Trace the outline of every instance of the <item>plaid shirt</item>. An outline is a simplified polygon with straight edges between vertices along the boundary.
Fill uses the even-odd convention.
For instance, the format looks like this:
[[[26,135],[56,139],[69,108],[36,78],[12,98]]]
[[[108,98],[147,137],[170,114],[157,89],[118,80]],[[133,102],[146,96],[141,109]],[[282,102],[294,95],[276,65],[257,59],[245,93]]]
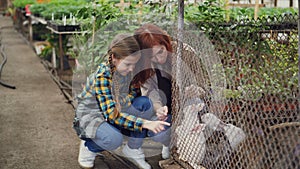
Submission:
[[[103,114],[105,120],[110,122],[111,124],[115,124],[122,127],[134,131],[132,130],[138,131],[142,131],[143,120],[142,119],[124,112],[118,112],[116,108],[116,103],[114,99],[113,92],[113,88],[112,75],[110,69],[109,63],[104,63],[99,65],[97,71],[89,76],[85,86],[82,93],[78,97],[82,99],[94,97],[96,96],[100,110]],[[129,85],[130,81],[130,75],[125,76],[121,76],[121,80],[124,82],[119,82],[120,88],[119,101],[123,111],[130,106],[133,99],[139,95],[141,89],[136,88],[131,85]],[[114,74],[115,75],[119,74],[116,71]]]

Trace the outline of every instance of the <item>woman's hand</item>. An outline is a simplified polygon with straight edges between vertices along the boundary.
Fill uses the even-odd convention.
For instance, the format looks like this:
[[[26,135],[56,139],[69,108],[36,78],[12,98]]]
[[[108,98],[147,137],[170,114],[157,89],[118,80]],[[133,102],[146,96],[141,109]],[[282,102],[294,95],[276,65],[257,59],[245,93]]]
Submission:
[[[163,106],[159,108],[156,110],[156,115],[158,120],[165,121],[167,118],[168,111],[168,107],[167,106]]]
[[[170,123],[162,121],[151,121],[145,120],[143,125],[142,127],[146,129],[150,130],[156,134],[157,133],[161,132],[161,131],[165,130],[164,126],[170,126]]]
[[[204,89],[198,86],[192,85],[191,85],[185,88],[185,96],[189,98],[193,98],[200,97],[200,98],[204,96],[205,92]]]

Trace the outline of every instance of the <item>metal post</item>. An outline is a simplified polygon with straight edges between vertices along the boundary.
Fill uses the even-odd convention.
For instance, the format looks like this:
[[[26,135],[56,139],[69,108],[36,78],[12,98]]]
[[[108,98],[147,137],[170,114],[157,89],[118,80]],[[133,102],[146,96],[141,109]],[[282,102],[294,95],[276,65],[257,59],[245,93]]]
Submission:
[[[182,55],[183,39],[184,22],[184,0],[178,0],[178,46],[177,51],[180,57]]]
[[[178,0],[178,36],[177,34],[178,38],[177,43],[178,43],[177,50],[176,67],[176,77],[181,77],[181,71],[180,69],[182,57],[183,43],[183,38],[184,20],[184,0]],[[177,78],[175,79],[179,81],[177,83],[180,87],[182,83],[180,79]],[[181,93],[181,89],[179,86],[179,94]]]
[[[255,0],[255,9],[254,14],[254,18],[256,21],[258,17],[259,5],[259,0]]]
[[[177,42],[176,55],[176,59],[172,59],[172,61],[176,60],[176,62],[174,63],[172,63],[172,69],[174,68],[176,69],[172,71],[172,79],[177,82],[175,83],[178,84],[173,86],[172,87],[172,93],[175,88],[178,89],[178,93],[175,94],[179,97],[177,97],[175,102],[173,102],[175,100],[172,100],[172,106],[173,109],[178,111],[179,113],[180,105],[181,98],[180,98],[182,91],[181,93],[182,80],[181,78],[182,72],[180,68],[182,63],[181,64],[182,57],[183,43],[183,39],[184,11],[184,0],[178,0],[178,19],[177,38]],[[173,141],[175,140],[173,138],[170,144],[171,146],[172,147],[177,144]],[[173,126],[172,128],[172,132],[175,132]],[[173,85],[173,81],[172,84]]]
[[[300,0],[298,0],[298,90],[299,94],[298,95],[298,99],[299,103],[298,104],[298,109],[300,109],[300,7],[299,9]]]
[[[32,44],[33,40],[33,34],[32,23],[32,19],[30,15],[28,18],[29,27],[28,25],[29,29],[29,39],[30,45],[34,45]]]
[[[178,35],[179,35],[181,34],[182,36],[182,31],[184,27],[184,0],[178,0],[178,32],[179,30]],[[179,36],[179,38],[183,38],[181,37]]]
[[[64,64],[63,66],[64,61],[64,57],[63,46],[62,42],[63,44],[62,39],[62,34],[59,34],[59,48],[60,62],[60,70],[63,71],[64,69]]]

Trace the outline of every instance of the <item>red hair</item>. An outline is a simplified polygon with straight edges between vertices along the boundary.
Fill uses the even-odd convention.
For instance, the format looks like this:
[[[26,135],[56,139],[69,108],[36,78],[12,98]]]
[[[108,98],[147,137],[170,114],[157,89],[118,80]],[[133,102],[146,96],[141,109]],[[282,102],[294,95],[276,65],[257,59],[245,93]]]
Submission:
[[[153,75],[155,74],[155,72],[151,66],[151,58],[153,57],[152,48],[156,45],[163,45],[165,46],[167,51],[168,51],[168,56],[169,62],[171,59],[172,49],[171,40],[170,36],[167,33],[157,26],[153,24],[145,24],[139,28],[135,31],[134,35],[136,39],[139,44],[142,51],[142,56],[137,65],[137,69],[139,73],[134,77],[133,82],[135,84],[139,86],[145,83],[145,81]]]

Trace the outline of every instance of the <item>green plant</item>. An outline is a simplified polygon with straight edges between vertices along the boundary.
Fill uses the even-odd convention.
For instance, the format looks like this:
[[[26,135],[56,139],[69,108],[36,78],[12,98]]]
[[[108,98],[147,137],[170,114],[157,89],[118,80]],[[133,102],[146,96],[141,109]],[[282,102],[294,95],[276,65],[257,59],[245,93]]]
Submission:
[[[290,36],[289,42],[285,44],[282,44],[272,39],[265,40],[269,48],[269,53],[262,53],[256,56],[251,54],[247,56],[244,55],[243,57],[248,57],[252,63],[250,64],[240,64],[226,67],[226,74],[227,80],[229,86],[236,86],[230,90],[226,90],[227,97],[232,97],[236,98],[245,99],[256,100],[260,98],[264,95],[272,95],[276,96],[282,100],[293,98],[297,98],[298,74],[298,70],[297,41],[292,39],[297,39],[295,34]],[[236,70],[238,70],[238,74],[236,74]],[[233,83],[238,82],[238,85]]]
[[[47,20],[53,19],[52,18],[52,14],[53,14],[55,19],[62,19],[63,16],[69,16],[70,14],[74,14],[73,15],[86,4],[87,4],[87,1],[83,0],[52,0],[48,3],[36,4],[31,5],[30,8],[31,12],[36,15],[39,15]]]
[[[17,8],[23,8],[28,4],[35,4],[36,2],[36,0],[15,0],[13,1],[12,2],[13,6]]]
[[[47,60],[50,60],[52,56],[52,46],[48,45],[50,46],[45,46],[45,48],[43,48],[40,55],[38,56],[40,57]]]
[[[92,30],[92,29],[94,25],[96,30],[99,29],[114,19],[119,17],[122,15],[121,14],[118,9],[114,7],[112,3],[108,3],[107,1],[97,1],[99,2],[95,2],[89,3],[81,7],[75,14],[76,18],[78,18],[82,24],[81,25],[83,28],[83,30]]]
[[[189,6],[185,11],[185,18],[190,21],[193,22],[224,22],[225,20],[225,14],[226,12],[224,8],[222,8],[222,4],[217,0],[208,0],[199,5],[197,8],[197,10],[195,6]]]
[[[9,7],[7,10],[7,12],[8,12],[10,16],[14,16],[15,14],[15,9],[13,7]]]
[[[44,3],[45,4],[34,4],[30,6],[30,10],[32,14],[36,15],[40,15],[43,11],[47,10],[47,8],[48,4]]]

